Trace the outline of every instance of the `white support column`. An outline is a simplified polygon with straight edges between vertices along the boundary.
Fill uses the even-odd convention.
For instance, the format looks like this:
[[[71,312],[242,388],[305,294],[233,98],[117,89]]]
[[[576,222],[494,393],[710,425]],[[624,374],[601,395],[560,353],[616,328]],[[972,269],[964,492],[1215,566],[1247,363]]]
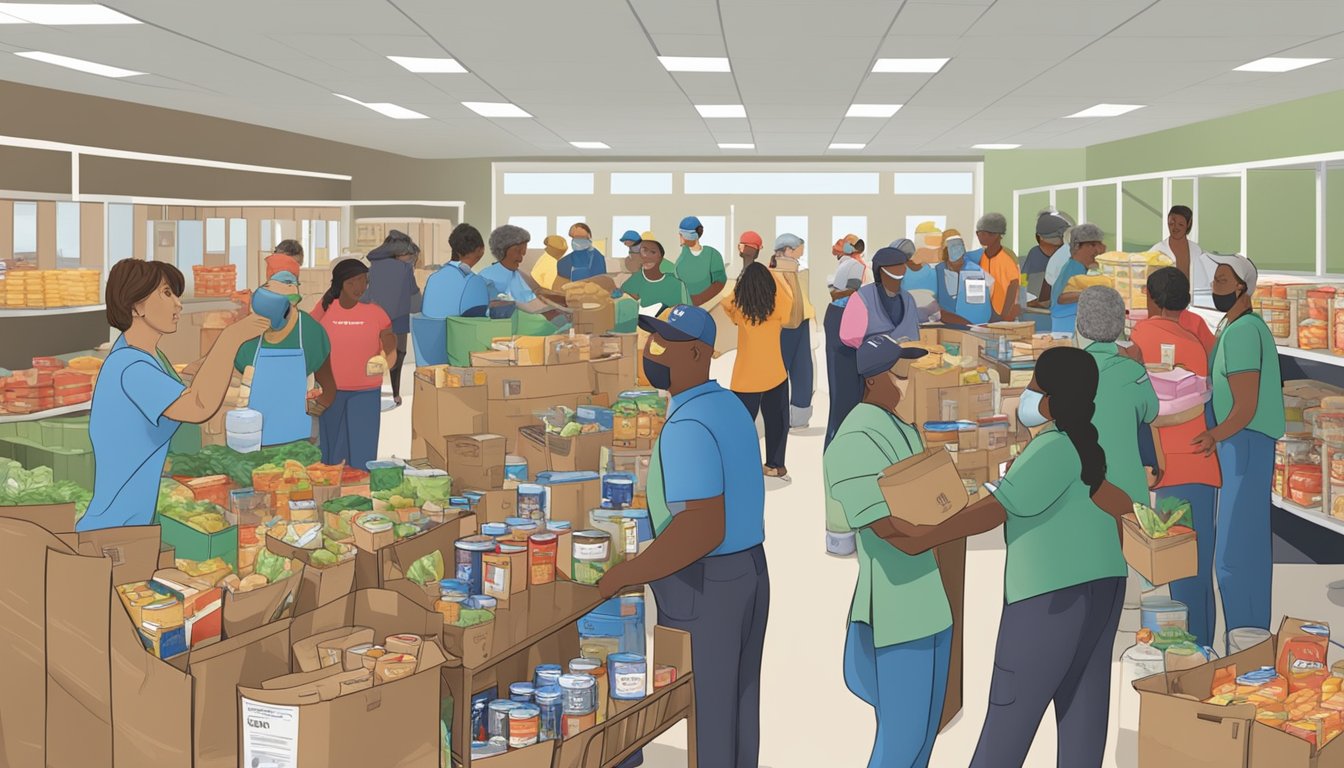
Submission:
[[[1079,185],[1077,189],[1078,197],[1078,207],[1075,213],[1076,217],[1076,222],[1080,224],[1087,221],[1087,199],[1089,187],[1085,185]]]
[[[1249,206],[1248,195],[1248,170],[1243,168],[1239,173],[1240,179],[1240,247],[1239,251],[1242,255],[1251,256],[1247,253],[1249,228],[1248,217]]]
[[[1317,276],[1323,275],[1328,271],[1327,252],[1327,204],[1328,170],[1326,164],[1322,163],[1317,166],[1316,171],[1316,253],[1315,266]]]
[[[80,152],[71,152],[71,188],[70,192],[72,201],[76,202],[80,201]]]
[[[1013,249],[1016,250],[1018,246],[1018,242],[1020,227],[1019,215],[1020,207],[1020,195],[1016,190],[1013,194],[1012,211],[1012,239],[1011,244]]]
[[[1160,231],[1165,233],[1164,238],[1169,235],[1166,226],[1166,222],[1167,212],[1171,209],[1173,202],[1172,184],[1174,180],[1170,177],[1164,177],[1162,185],[1162,206],[1159,215],[1161,219],[1161,226]]]
[[[1116,192],[1115,213],[1116,220],[1115,231],[1115,242],[1114,247],[1117,252],[1123,250],[1123,210],[1124,206],[1123,189],[1123,182],[1117,182],[1115,185]]]
[[[1191,239],[1198,241],[1199,237],[1199,225],[1200,217],[1199,213],[1200,205],[1200,177],[1196,176],[1192,181],[1193,186],[1192,207],[1195,213],[1194,219],[1188,237]]]

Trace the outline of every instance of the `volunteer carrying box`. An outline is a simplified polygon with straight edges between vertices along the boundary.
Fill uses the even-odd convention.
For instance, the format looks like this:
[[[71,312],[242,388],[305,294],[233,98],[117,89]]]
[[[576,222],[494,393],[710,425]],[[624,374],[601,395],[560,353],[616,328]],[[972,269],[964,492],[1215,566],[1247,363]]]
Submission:
[[[914,525],[938,525],[967,506],[969,497],[950,453],[942,450],[919,454],[889,467],[878,479],[878,485],[892,515]]]

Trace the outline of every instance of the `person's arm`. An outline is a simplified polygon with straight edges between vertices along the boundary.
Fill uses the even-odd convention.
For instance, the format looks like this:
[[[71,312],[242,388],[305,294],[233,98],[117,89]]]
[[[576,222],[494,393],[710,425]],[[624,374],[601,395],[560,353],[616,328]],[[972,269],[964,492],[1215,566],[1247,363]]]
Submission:
[[[383,351],[383,355],[387,362],[389,369],[395,367],[397,358],[397,343],[396,336],[390,327],[380,331],[380,340],[382,344]]]
[[[972,325],[968,321],[955,313],[940,307],[940,318],[942,323],[952,325],[960,325],[967,326]]]
[[[701,306],[720,294],[726,285],[726,281],[718,281],[713,283],[705,290],[692,296],[692,303],[696,306]]]
[[[722,255],[715,250],[711,252],[710,274],[711,284],[707,289],[691,297],[694,305],[701,306],[720,294],[726,286],[727,277]]]
[[[1247,427],[1254,417],[1257,410],[1261,373],[1257,370],[1228,374],[1228,382],[1232,392],[1233,402],[1231,410],[1227,418],[1215,427],[1200,434],[1192,443],[1205,455],[1213,454],[1217,443],[1227,440]]]
[[[1051,294],[1052,288],[1050,283],[1043,281],[1041,291],[1037,298],[1034,302],[1030,302],[1028,306],[1033,306],[1037,308],[1050,307]]]
[[[906,554],[917,555],[949,542],[975,535],[994,529],[1006,521],[1006,508],[992,495],[988,495],[968,506],[939,525],[931,526],[912,524],[893,516],[887,517],[872,526],[872,531]]]
[[[330,356],[322,362],[314,375],[315,380],[321,389],[321,393],[316,400],[323,410],[330,406],[336,397],[337,387],[331,365]]]
[[[1021,311],[1021,307],[1018,300],[1020,284],[1020,278],[1009,283],[1005,300],[1004,310],[1002,315],[1006,321],[1016,321]]]
[[[862,343],[866,334],[868,311],[864,303],[862,294],[856,294],[851,296],[845,307],[842,315],[839,335],[842,343],[856,350]]]
[[[1116,525],[1118,537],[1123,541],[1123,528],[1122,521],[1125,516],[1133,512],[1133,501],[1129,495],[1119,488],[1108,481],[1104,481],[1097,492],[1092,494],[1091,499],[1097,506],[1114,519]]]
[[[639,556],[612,567],[599,581],[598,586],[603,599],[609,599],[632,585],[649,583],[674,574],[709,554],[723,541],[725,530],[725,517],[724,496],[687,502],[682,510],[676,514],[668,525]]]
[[[246,341],[257,338],[270,328],[270,320],[254,313],[225,328],[217,339],[191,383],[172,404],[163,411],[163,415],[177,422],[198,424],[206,422],[216,414],[222,405],[232,379],[235,358],[239,349]]]

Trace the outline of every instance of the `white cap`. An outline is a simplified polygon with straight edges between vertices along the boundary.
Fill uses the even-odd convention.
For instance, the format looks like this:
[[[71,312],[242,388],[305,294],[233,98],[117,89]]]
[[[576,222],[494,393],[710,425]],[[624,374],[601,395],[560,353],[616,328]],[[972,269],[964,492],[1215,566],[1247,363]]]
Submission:
[[[1256,290],[1258,278],[1258,270],[1249,258],[1240,254],[1221,254],[1206,252],[1207,257],[1217,264],[1229,266],[1237,276],[1247,287],[1247,295],[1253,294]]]

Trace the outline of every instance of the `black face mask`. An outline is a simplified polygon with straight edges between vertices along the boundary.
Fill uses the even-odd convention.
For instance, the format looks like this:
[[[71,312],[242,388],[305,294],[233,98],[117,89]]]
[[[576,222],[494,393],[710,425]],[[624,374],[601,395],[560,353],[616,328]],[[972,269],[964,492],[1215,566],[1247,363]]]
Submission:
[[[669,391],[672,383],[670,368],[645,356],[643,363],[643,371],[650,385],[656,389],[663,391]]]
[[[1212,297],[1215,309],[1224,313],[1230,311],[1239,299],[1239,295],[1235,290],[1232,294],[1213,294]]]

